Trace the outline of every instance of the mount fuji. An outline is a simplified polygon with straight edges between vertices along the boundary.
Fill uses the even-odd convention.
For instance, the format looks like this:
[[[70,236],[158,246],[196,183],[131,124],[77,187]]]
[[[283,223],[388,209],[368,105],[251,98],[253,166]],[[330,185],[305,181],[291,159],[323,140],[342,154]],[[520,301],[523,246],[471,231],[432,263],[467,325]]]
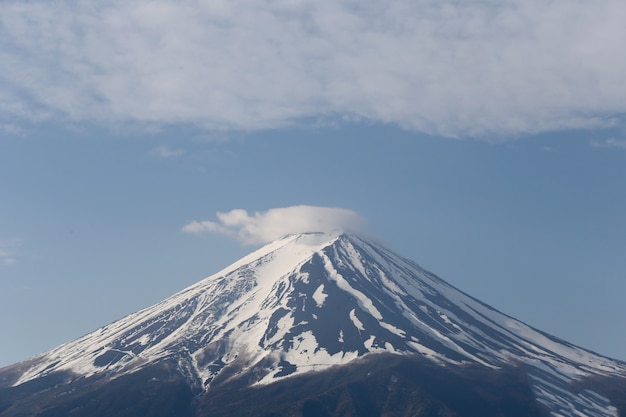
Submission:
[[[219,272],[150,307],[127,316],[82,337],[20,363],[0,369],[0,416],[263,416],[626,416],[626,363],[601,356],[533,328],[486,305],[370,239],[339,232],[288,235],[261,248]]]

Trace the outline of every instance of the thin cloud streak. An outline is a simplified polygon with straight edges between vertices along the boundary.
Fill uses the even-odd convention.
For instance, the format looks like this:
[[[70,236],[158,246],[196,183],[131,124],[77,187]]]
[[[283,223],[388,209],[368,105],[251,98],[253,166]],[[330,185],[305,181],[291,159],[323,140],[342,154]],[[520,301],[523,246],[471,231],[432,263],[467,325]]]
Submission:
[[[617,115],[626,113],[626,54],[622,53],[626,38],[626,3],[620,0],[541,1],[529,0],[446,2],[427,0],[377,0],[365,3],[326,0],[297,2],[244,0],[203,2],[189,1],[110,1],[97,3],[66,1],[5,1],[0,19],[0,60],[4,65],[0,80],[0,120],[42,121],[54,118],[72,122],[160,126],[187,123],[209,130],[253,130],[291,126],[305,119],[328,120],[343,119],[395,124],[407,129],[448,136],[509,136],[558,129],[606,127],[624,123]]]
[[[252,244],[267,243],[289,234],[312,232],[352,231],[360,229],[363,222],[362,218],[355,212],[347,209],[301,205],[281,208],[273,208],[263,212],[257,212],[251,215],[244,209],[236,209],[226,212],[220,212],[216,213],[217,221],[193,221],[183,226],[182,231],[188,233],[201,234],[205,233],[220,234],[232,237],[245,244]]]
[[[11,238],[9,239],[0,239],[0,264],[5,264],[3,265],[9,266],[13,265],[17,263],[17,253],[19,248],[22,244],[22,240],[17,238]]]
[[[164,145],[161,145],[151,150],[151,155],[166,159],[169,158],[176,158],[182,156],[187,152],[183,149],[179,148],[173,149]]]
[[[626,150],[626,140],[620,140],[613,138],[609,138],[603,141],[599,141],[595,140],[591,142],[591,146],[597,148],[615,148],[622,149]]]

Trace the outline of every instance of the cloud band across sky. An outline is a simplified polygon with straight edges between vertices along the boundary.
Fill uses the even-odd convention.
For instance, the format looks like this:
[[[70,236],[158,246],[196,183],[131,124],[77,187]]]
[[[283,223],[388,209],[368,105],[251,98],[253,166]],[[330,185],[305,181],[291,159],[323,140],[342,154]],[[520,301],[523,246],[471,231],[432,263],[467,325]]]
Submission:
[[[249,215],[247,211],[242,209],[234,209],[228,212],[217,212],[217,222],[211,221],[194,221],[187,224],[182,228],[183,232],[200,234],[205,233],[213,233],[222,234],[234,237],[247,244],[267,243],[288,234],[314,232],[354,231],[360,228],[363,222],[362,218],[355,212],[347,209],[301,205],[281,208],[273,208],[263,212],[257,212],[253,215]]]
[[[626,54],[622,53],[626,40],[626,3],[622,0],[498,0],[453,2],[428,0],[375,0],[363,3],[349,0],[288,1],[250,0],[181,1],[155,0],[84,2],[68,0],[27,2],[11,0],[4,2],[0,20],[0,121],[57,119],[73,122],[162,125],[188,123],[207,129],[249,130],[290,126],[304,119],[344,119],[391,123],[412,130],[451,136],[510,135],[548,130],[616,125],[626,110]]]

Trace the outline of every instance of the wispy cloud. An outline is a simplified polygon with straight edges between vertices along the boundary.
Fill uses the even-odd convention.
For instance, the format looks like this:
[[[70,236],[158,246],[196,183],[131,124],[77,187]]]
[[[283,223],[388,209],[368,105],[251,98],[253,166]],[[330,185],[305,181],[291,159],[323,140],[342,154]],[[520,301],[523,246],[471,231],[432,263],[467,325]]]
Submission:
[[[7,265],[13,265],[17,263],[17,254],[18,250],[22,243],[22,239],[13,238],[8,239],[0,239],[0,264]]]
[[[337,230],[353,230],[361,228],[362,220],[357,213],[351,210],[340,208],[322,207],[301,205],[281,208],[273,208],[263,212],[257,212],[250,216],[247,211],[242,209],[235,209],[224,213],[220,212],[216,213],[217,221],[194,221],[187,224],[182,228],[183,232],[200,234],[201,233],[216,233],[234,237],[247,244],[267,243],[288,234],[294,233],[317,232],[329,232]]]
[[[179,148],[171,148],[164,145],[161,145],[151,150],[151,155],[156,156],[162,158],[172,158],[179,157],[186,153],[185,149]]]
[[[5,124],[0,123],[0,132],[13,136],[18,136],[24,134],[23,130],[19,125],[11,123],[3,123]]]
[[[591,145],[592,147],[601,148],[617,148],[626,150],[626,140],[620,140],[613,138],[608,138],[608,139],[601,141],[597,140],[591,141]]]
[[[508,135],[557,129],[606,126],[623,123],[616,115],[626,113],[626,55],[622,52],[626,39],[626,3],[622,0],[473,0],[458,2],[427,0],[375,0],[359,4],[348,0],[289,1],[251,0],[216,0],[210,2],[159,0],[88,2],[11,0],[3,2],[0,17],[0,60],[4,65],[0,79],[0,119],[21,121],[55,119],[77,122],[153,125],[192,124],[207,129],[259,129],[286,126],[303,120],[342,119],[391,123],[413,130],[452,136]]]

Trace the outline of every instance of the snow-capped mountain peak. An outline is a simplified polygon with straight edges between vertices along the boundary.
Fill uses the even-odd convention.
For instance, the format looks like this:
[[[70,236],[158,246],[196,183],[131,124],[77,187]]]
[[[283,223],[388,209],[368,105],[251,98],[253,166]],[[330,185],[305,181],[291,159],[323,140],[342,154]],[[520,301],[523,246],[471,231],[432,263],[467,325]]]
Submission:
[[[159,361],[174,361],[196,391],[205,391],[235,375],[250,373],[250,384],[263,385],[288,377],[348,363],[362,357],[378,353],[422,356],[446,366],[473,364],[495,369],[505,364],[520,363],[525,365],[538,400],[557,414],[568,415],[570,409],[588,415],[613,415],[615,411],[605,398],[596,394],[574,394],[568,387],[571,381],[591,375],[626,376],[626,365],[590,352],[543,333],[499,312],[458,290],[432,274],[369,239],[339,232],[290,235],[264,246],[230,266],[160,302],[23,363],[15,385],[59,371],[68,371],[76,377],[107,373],[114,376],[128,374]]]

